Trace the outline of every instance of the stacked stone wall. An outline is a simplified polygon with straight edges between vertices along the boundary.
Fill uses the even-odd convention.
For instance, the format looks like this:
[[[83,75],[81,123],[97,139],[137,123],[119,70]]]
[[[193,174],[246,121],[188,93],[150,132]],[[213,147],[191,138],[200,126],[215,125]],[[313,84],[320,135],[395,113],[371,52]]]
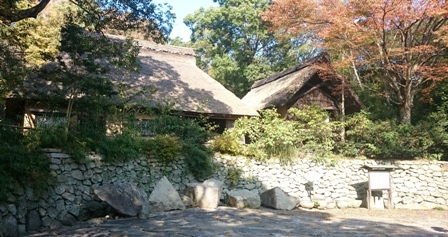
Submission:
[[[366,165],[394,165],[399,168],[391,172],[393,204],[394,208],[420,208],[424,209],[438,207],[448,208],[448,162],[428,161],[339,160],[330,164],[324,164],[308,159],[300,159],[289,164],[281,164],[277,161],[258,161],[251,159],[221,155],[215,155],[216,170],[213,177],[224,182],[223,199],[226,191],[236,189],[246,189],[260,193],[274,187],[279,187],[285,192],[302,200],[324,200],[329,204],[341,199],[354,200],[365,200],[368,187],[368,171],[362,167]],[[10,193],[6,202],[0,203],[0,236],[16,236],[20,233],[44,227],[52,228],[73,224],[78,221],[85,221],[93,217],[99,217],[110,212],[111,207],[99,200],[93,192],[93,188],[110,183],[133,183],[143,190],[149,195],[157,181],[165,175],[181,195],[188,183],[197,182],[189,172],[182,158],[166,167],[154,159],[142,158],[138,160],[108,164],[102,162],[100,157],[91,154],[88,162],[81,164],[74,161],[66,154],[54,150],[48,153],[54,178],[48,181],[49,187],[43,190],[34,190],[30,188],[19,188]],[[228,178],[229,169],[239,170],[241,175],[234,185]],[[387,198],[385,193],[376,194]]]

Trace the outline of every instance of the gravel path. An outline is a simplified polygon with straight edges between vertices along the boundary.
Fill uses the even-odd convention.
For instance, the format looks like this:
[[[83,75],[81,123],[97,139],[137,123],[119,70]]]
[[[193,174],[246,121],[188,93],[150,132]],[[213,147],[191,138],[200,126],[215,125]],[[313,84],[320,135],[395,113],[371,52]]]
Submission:
[[[216,210],[205,210],[193,208],[182,211],[175,211],[152,214],[149,219],[124,218],[120,219],[86,223],[81,223],[76,226],[51,230],[45,230],[39,233],[31,233],[27,236],[154,236],[196,236],[209,237],[246,236],[336,236],[364,237],[373,236],[448,236],[448,211],[430,210],[407,210],[403,209],[383,210],[370,210],[361,208],[357,209],[311,210],[296,209],[291,211],[281,211],[264,208],[256,209],[238,209],[226,207],[220,207]]]

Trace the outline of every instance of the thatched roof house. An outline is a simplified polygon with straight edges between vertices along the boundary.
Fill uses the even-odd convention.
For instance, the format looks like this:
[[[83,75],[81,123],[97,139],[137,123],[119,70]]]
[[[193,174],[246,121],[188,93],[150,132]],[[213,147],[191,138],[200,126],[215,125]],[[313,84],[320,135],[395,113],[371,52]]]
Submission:
[[[251,89],[242,99],[247,105],[257,110],[269,108],[277,108],[278,112],[283,116],[287,116],[287,110],[292,107],[300,108],[301,105],[306,105],[317,104],[322,108],[334,114],[341,114],[342,91],[344,91],[345,103],[345,110],[346,114],[358,112],[363,108],[363,104],[359,100],[353,90],[346,86],[344,90],[341,90],[342,81],[340,76],[335,72],[330,63],[329,55],[325,53],[321,54],[303,63],[263,79],[257,81],[252,85]]]
[[[204,115],[216,120],[227,127],[231,125],[233,121],[243,116],[258,116],[257,111],[243,103],[240,99],[218,82],[212,78],[196,66],[194,50],[190,48],[156,44],[148,41],[138,40],[138,43],[141,47],[138,57],[140,64],[140,70],[130,74],[119,70],[115,70],[107,75],[115,85],[124,85],[127,91],[127,96],[131,98],[135,102],[140,102],[146,106],[150,107],[169,103],[173,105],[172,109],[190,117]],[[26,83],[24,92],[27,96],[39,94],[32,91],[50,91],[54,89],[60,89],[60,85],[54,84],[34,78],[33,81]],[[155,93],[137,93],[146,87],[155,87]],[[123,36],[107,36],[114,40],[125,40]],[[43,67],[51,68],[51,63]],[[56,66],[57,62],[52,64]]]
[[[153,95],[142,95],[135,99],[149,99],[152,103],[169,102],[174,102],[174,110],[185,112],[191,114],[205,114],[213,117],[226,118],[238,118],[242,116],[259,116],[255,109],[249,107],[236,96],[222,85],[196,66],[196,62],[194,52],[192,48],[156,44],[148,41],[140,40],[138,42],[141,47],[139,55],[139,59],[141,66],[140,70],[129,75],[125,74],[115,74],[111,76],[114,81],[127,84],[131,90],[136,90],[144,86],[154,86],[157,90]],[[115,36],[108,36],[112,38],[122,38]],[[141,96],[145,96],[148,98],[141,98]]]

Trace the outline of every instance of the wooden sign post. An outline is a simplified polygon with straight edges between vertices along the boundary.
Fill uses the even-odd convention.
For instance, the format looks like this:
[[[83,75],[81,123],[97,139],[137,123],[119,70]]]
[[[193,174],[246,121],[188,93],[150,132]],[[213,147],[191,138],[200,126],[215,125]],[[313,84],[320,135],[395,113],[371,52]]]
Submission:
[[[392,205],[392,189],[390,172],[399,167],[389,165],[367,165],[362,167],[368,169],[368,181],[367,204],[367,208],[370,209],[372,204],[370,203],[372,195],[372,191],[377,191],[388,190],[388,208],[390,209]]]

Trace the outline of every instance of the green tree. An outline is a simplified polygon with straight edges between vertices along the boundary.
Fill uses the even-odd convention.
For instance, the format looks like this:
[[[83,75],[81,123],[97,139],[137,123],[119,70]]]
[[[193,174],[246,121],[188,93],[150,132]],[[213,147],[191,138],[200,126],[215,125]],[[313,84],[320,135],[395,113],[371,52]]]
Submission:
[[[106,0],[52,1],[56,4],[50,4],[51,0],[44,0],[37,2],[29,0],[0,1],[0,97],[3,99],[7,93],[18,86],[28,76],[32,69],[55,57],[59,50],[61,38],[60,33],[63,26],[70,20],[71,24],[75,24],[86,32],[100,33],[114,31],[122,33],[130,32],[132,33],[139,32],[139,36],[152,39],[158,42],[166,41],[172,27],[171,23],[175,19],[175,15],[170,12],[171,7],[167,5],[156,5],[150,1],[120,0]],[[95,45],[100,49],[111,45]]]
[[[151,0],[75,0],[70,2],[78,6],[80,11],[84,12],[76,17],[84,17],[83,22],[97,31],[105,28],[121,30],[133,30],[137,29],[144,34],[147,38],[151,38],[157,41],[166,41],[167,37],[171,31],[172,27],[171,21],[175,19],[175,15],[170,12],[171,7],[166,4],[155,5]],[[42,0],[38,2],[31,0],[6,0],[0,2],[0,24],[8,24],[31,18],[37,18],[40,13],[47,7],[51,0]],[[57,2],[64,2],[63,0]]]
[[[299,56],[303,55],[300,51],[305,49],[303,39],[299,40],[290,38],[278,39],[275,34],[268,31],[269,24],[261,19],[261,15],[267,8],[269,0],[214,0],[219,3],[219,7],[213,7],[206,9],[202,8],[184,18],[184,23],[192,30],[191,39],[194,48],[196,48],[198,66],[238,96],[243,96],[248,90],[253,81],[268,76],[274,72],[279,71],[296,63]]]
[[[186,42],[184,42],[182,38],[177,36],[177,37],[174,38],[169,40],[169,44],[175,46],[188,47],[192,47],[191,43],[190,41]]]

